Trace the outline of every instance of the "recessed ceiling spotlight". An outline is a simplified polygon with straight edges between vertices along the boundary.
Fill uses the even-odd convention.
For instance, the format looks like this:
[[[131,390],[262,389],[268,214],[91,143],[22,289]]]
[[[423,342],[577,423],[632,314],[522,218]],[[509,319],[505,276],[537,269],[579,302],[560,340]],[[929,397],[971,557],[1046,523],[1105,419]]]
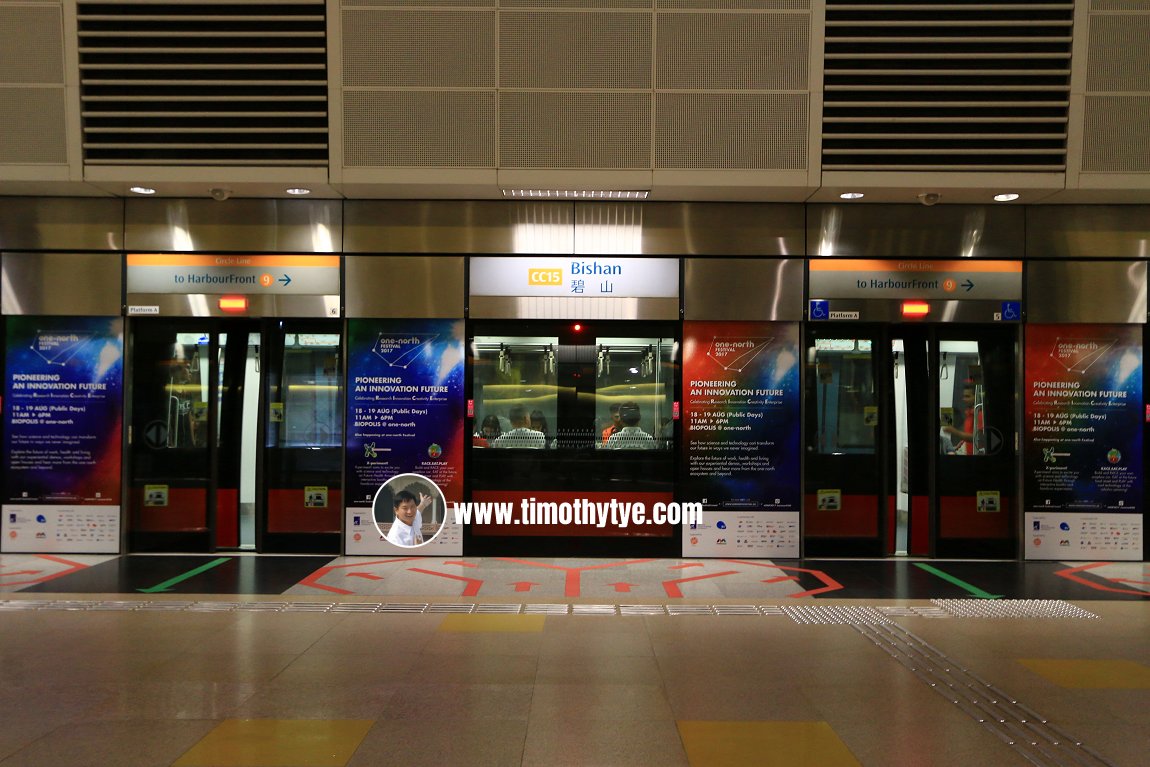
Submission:
[[[287,194],[291,195],[300,196],[311,194],[311,190],[306,188],[289,188],[285,190]]]
[[[1013,201],[1019,199],[1020,195],[1016,193],[1006,193],[994,195],[993,200],[1000,202],[1008,202]]]
[[[156,189],[148,187],[140,186],[133,186],[129,188],[130,192],[141,195],[152,195],[156,194]]]
[[[856,192],[844,192],[839,195],[841,199],[849,200],[860,199],[864,197],[864,193]]]

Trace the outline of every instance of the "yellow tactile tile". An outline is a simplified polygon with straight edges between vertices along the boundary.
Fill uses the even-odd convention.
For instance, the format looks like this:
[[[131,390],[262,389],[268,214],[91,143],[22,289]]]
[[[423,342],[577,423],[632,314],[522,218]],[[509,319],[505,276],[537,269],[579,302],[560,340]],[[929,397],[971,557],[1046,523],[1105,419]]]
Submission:
[[[526,633],[542,632],[546,615],[500,615],[448,614],[438,627],[440,631],[449,632],[493,632]]]
[[[755,764],[764,767],[804,765],[818,765],[822,767],[859,767],[859,763],[826,722],[812,721],[764,722],[760,721],[678,721],[678,727],[691,767],[712,767]]]
[[[1150,689],[1150,667],[1137,662],[1128,660],[1074,659],[1020,659],[1023,665],[1052,682],[1064,688],[1095,689]]]
[[[293,720],[271,719],[232,719],[222,722],[176,762],[172,767],[344,767],[373,725],[374,720]]]

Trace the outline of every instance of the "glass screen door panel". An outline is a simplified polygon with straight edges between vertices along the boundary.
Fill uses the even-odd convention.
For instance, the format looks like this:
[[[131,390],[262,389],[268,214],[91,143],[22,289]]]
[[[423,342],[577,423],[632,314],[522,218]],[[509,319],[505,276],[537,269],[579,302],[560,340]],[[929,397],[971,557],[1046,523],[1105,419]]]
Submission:
[[[806,555],[873,556],[881,554],[883,521],[879,513],[883,487],[881,465],[884,450],[880,449],[886,429],[883,423],[882,391],[876,371],[886,355],[881,353],[880,332],[872,326],[808,327],[806,339],[805,424],[806,475],[804,479],[805,551]]]
[[[468,396],[474,401],[473,436],[465,467],[470,501],[519,503],[526,499],[556,504],[577,499],[642,503],[649,510],[655,503],[674,501],[675,431],[673,412],[678,376],[678,342],[674,323],[599,321],[578,323],[540,320],[527,322],[476,321],[470,325]],[[571,524],[479,525],[464,531],[468,551],[525,554],[536,556],[677,556],[681,551],[681,531],[665,525],[596,528]]]
[[[341,466],[343,445],[343,379],[342,322],[322,320],[285,320],[272,323],[266,332],[263,362],[266,366],[265,401],[262,414],[266,428],[263,443],[265,503],[260,534],[262,551],[338,553],[342,506]]]
[[[216,349],[212,329],[207,322],[140,320],[133,323],[130,350],[132,356],[129,460],[130,550],[209,551],[214,546],[210,535],[212,511],[209,496],[212,480],[212,463],[209,412],[214,398],[212,357]]]
[[[935,365],[937,372],[938,397],[936,458],[938,467],[935,480],[937,529],[936,556],[1011,558],[1017,556],[1018,535],[1017,448],[1016,430],[1019,377],[1018,327],[1010,326],[939,327]]]

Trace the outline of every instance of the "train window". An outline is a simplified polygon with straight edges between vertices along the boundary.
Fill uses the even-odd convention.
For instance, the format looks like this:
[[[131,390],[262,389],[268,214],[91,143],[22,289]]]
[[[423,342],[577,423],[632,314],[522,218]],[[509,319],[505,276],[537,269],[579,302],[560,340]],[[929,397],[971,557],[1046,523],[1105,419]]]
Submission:
[[[674,357],[674,340],[669,338],[603,337],[597,339],[595,412],[599,449],[671,449],[673,431],[672,413]]]
[[[959,456],[984,455],[988,449],[986,437],[988,420],[985,390],[977,341],[940,341],[938,362],[940,451],[944,454]]]
[[[271,407],[269,417],[273,424],[279,424],[279,429],[268,429],[268,447],[334,447],[342,445],[343,433],[341,396],[340,339],[339,334],[298,333],[285,333],[280,384],[283,401]]]
[[[878,406],[870,339],[819,338],[808,352],[808,358],[813,361],[813,375],[808,377],[808,389],[813,388],[812,394],[817,414],[817,427],[812,437],[815,443],[809,446],[816,452],[824,454],[872,454],[875,450],[875,434],[878,423]]]
[[[598,337],[584,345],[560,347],[558,336],[480,336],[473,338],[473,389],[476,403],[475,430],[472,443],[475,448],[551,449],[562,448],[635,450],[669,450],[672,446],[672,411],[674,372],[674,339],[651,337]],[[560,386],[558,371],[561,355],[583,363],[587,369],[568,373],[578,380]],[[582,416],[593,411],[592,422]]]
[[[163,448],[202,448],[207,446],[209,387],[208,347],[210,340],[208,334],[188,333],[176,333],[175,343],[171,345],[169,358],[160,362],[160,367],[167,369],[167,383],[165,391],[167,401],[165,438]]]
[[[557,350],[559,345],[557,336],[528,337],[494,336],[480,336],[473,339],[473,389],[477,406],[473,446],[478,448],[519,449],[554,449],[558,443],[555,428],[558,417]]]

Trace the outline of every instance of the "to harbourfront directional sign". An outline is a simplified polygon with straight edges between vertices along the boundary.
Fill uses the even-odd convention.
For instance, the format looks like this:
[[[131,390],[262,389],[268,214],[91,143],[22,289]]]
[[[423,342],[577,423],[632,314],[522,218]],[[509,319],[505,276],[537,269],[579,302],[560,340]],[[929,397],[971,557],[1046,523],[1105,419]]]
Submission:
[[[1022,266],[1021,261],[986,261],[974,259],[948,260],[868,259],[813,259],[810,263],[810,295],[816,299],[892,299],[1017,301],[1021,298]]]
[[[127,289],[130,294],[188,294],[211,293],[250,294],[334,295],[340,294],[340,257],[333,255],[239,255],[129,254],[127,258]]]

